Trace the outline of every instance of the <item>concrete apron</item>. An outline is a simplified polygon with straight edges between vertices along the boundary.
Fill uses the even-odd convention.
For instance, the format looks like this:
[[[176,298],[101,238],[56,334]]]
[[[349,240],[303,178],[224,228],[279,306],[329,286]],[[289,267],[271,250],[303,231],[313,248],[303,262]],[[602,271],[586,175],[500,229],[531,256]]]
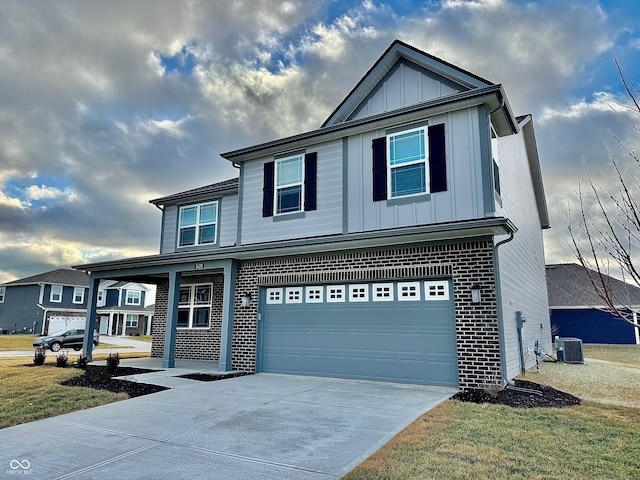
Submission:
[[[454,394],[457,390],[449,388],[300,376],[261,374],[209,382],[203,382],[174,377],[180,371],[163,370],[163,380],[171,389],[158,393],[0,430],[0,465],[9,474],[23,474],[27,469],[32,479],[146,479],[150,478],[233,479],[337,479],[355,467],[418,417]],[[128,378],[152,383],[150,376],[157,372]]]

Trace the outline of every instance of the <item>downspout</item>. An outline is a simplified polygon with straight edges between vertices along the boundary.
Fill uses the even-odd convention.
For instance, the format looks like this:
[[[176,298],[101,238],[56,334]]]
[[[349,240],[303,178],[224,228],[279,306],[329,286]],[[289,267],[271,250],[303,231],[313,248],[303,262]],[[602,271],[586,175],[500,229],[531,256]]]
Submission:
[[[510,385],[515,385],[512,381],[507,378],[506,351],[504,343],[504,319],[502,303],[502,299],[498,250],[501,245],[505,244],[513,240],[514,236],[514,232],[512,231],[507,239],[505,239],[495,244],[493,248],[494,264],[494,268],[496,280],[496,292],[497,312],[498,328],[500,351],[500,360],[503,382]]]

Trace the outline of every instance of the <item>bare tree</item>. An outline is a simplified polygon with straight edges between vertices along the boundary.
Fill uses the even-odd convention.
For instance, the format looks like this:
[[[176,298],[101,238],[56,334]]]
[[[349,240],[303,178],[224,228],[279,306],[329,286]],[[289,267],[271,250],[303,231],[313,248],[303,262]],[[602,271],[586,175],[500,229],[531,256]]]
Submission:
[[[612,288],[610,272],[616,272],[626,283],[640,287],[640,259],[638,255],[640,247],[640,208],[637,201],[640,197],[640,157],[634,148],[614,133],[610,132],[624,153],[622,161],[618,159],[612,151],[608,150],[612,171],[608,179],[596,182],[585,164],[586,180],[584,184],[579,178],[577,220],[572,220],[571,211],[565,221],[569,234],[569,242],[579,263],[587,270],[591,284],[605,306],[605,310],[634,325],[632,294],[629,289]],[[640,89],[632,80],[626,68],[620,65],[614,52],[613,59],[630,103],[614,102],[621,109],[611,108],[623,122],[640,136]]]

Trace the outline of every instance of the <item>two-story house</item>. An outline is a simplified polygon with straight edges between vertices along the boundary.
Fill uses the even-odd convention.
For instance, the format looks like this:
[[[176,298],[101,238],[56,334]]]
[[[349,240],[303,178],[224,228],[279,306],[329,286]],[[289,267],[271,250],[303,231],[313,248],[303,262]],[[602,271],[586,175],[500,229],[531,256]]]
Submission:
[[[100,335],[150,335],[153,315],[153,305],[147,305],[147,298],[151,286],[133,282],[105,280],[99,284],[96,302],[96,329]]]
[[[160,254],[75,267],[91,272],[90,312],[95,309],[99,281],[110,279],[158,284],[151,355],[163,358],[163,367],[173,367],[175,358],[218,360],[220,369],[339,377],[465,387],[514,378],[537,341],[544,346],[550,338],[542,231],[549,226],[532,118],[513,115],[503,87],[395,40],[319,129],[221,154],[239,170],[238,178],[151,200],[163,212]],[[87,335],[84,348],[90,355],[92,343]]]
[[[86,273],[67,269],[58,269],[5,283],[0,286],[0,330],[4,333],[38,333],[45,334],[69,328],[84,328],[87,310],[87,301],[89,289],[89,277]]]

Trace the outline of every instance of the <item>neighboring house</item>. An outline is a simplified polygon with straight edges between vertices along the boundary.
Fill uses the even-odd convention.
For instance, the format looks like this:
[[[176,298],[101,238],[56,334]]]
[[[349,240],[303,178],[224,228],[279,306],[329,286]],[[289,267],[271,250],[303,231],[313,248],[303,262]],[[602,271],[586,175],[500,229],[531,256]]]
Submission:
[[[639,328],[632,325],[607,311],[604,301],[599,297],[589,276],[599,281],[597,272],[589,270],[578,264],[555,264],[546,266],[549,304],[552,332],[553,336],[579,338],[585,343],[610,344],[640,344],[640,335]],[[609,276],[604,276],[614,297],[620,300],[619,307],[632,306],[634,321],[638,322],[635,312],[640,311],[640,288],[631,285]]]
[[[57,269],[48,272],[13,281],[0,285],[0,332],[5,333],[30,333],[47,334],[67,328],[84,328],[86,317],[87,301],[89,288],[89,275],[75,270],[63,269]]]
[[[314,375],[450,386],[469,388],[520,374],[527,352],[550,339],[542,231],[549,226],[532,117],[514,117],[502,87],[396,40],[319,129],[222,154],[239,170],[239,177],[150,201],[163,211],[160,254],[74,267],[91,272],[90,311],[96,308],[98,284],[105,279],[157,283],[152,355],[163,358],[164,367],[174,367],[175,358],[216,360],[220,369]],[[84,349],[92,351],[88,335]]]
[[[48,334],[66,329],[84,329],[86,324],[87,302],[89,291],[89,274],[75,270],[58,269],[0,285],[0,332],[5,333],[27,333]],[[151,321],[153,314],[153,306],[146,305],[151,286],[137,283],[106,280],[100,283],[98,291],[95,329],[102,335],[149,335],[151,331]]]
[[[99,284],[96,306],[97,319],[96,328],[101,335],[150,335],[154,305],[147,305],[147,297],[151,286],[133,282],[122,282],[106,280]]]

